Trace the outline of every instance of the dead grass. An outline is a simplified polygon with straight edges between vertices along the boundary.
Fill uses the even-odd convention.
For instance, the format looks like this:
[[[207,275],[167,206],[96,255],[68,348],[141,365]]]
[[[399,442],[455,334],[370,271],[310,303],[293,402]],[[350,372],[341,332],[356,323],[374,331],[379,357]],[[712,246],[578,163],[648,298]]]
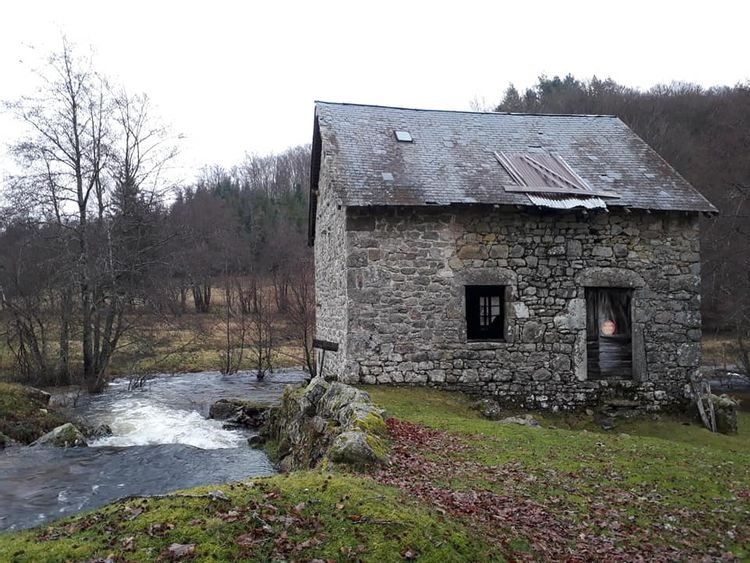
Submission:
[[[226,345],[226,324],[221,312],[206,314],[191,313],[173,317],[142,316],[132,320],[134,325],[121,340],[110,367],[110,374],[115,377],[133,374],[193,372],[216,370],[220,369]],[[291,327],[279,317],[274,327],[279,337],[273,359],[274,367],[288,367],[302,365],[304,356],[300,344],[289,338]],[[0,338],[0,380],[14,380],[14,360],[5,340]],[[251,344],[246,341],[244,354],[240,369],[245,370],[253,369],[252,361]],[[75,365],[81,361],[81,347],[71,342],[71,363]],[[52,358],[58,351],[52,348],[49,353]],[[236,322],[231,329],[236,332]]]
[[[709,335],[704,335],[701,342],[702,360],[704,365],[719,366],[729,366],[737,364],[738,351],[735,336],[731,334],[711,334]]]

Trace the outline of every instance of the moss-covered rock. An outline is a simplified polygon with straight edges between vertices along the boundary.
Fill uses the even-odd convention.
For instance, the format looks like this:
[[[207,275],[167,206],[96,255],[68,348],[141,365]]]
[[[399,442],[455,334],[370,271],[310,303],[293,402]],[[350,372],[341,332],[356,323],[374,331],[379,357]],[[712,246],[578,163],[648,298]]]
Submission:
[[[711,399],[713,404],[717,429],[717,431],[723,434],[737,434],[738,430],[737,423],[737,418],[738,402],[725,395],[717,396],[711,394]]]
[[[500,420],[503,416],[503,411],[499,403],[493,399],[486,398],[478,401],[474,404],[475,408],[486,418],[492,420]]]
[[[16,384],[0,383],[0,432],[15,441],[24,444],[29,444],[46,433],[68,421],[67,417],[49,406],[49,394],[37,389]]]
[[[387,430],[384,420],[384,411],[374,406],[366,392],[338,382],[328,382],[320,378],[314,378],[305,388],[286,388],[280,406],[271,410],[267,421],[260,433],[271,443],[277,444],[276,458],[282,470],[318,467],[325,458],[338,463],[346,463],[362,466],[384,461],[387,456]]]
[[[381,447],[382,439],[369,435],[365,432],[361,431],[348,431],[340,434],[336,437],[331,446],[329,452],[329,459],[335,463],[343,463],[355,466],[366,466],[384,461],[385,453]]]
[[[75,426],[71,423],[67,423],[57,427],[37,440],[31,445],[38,446],[71,447],[85,447],[88,445],[82,432]]]

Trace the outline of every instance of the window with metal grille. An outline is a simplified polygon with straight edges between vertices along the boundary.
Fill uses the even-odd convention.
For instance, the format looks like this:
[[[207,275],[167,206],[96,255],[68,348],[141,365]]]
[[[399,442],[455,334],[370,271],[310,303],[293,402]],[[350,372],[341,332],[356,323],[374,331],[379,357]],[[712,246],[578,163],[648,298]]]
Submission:
[[[465,287],[466,297],[467,340],[500,340],[504,339],[505,286],[474,285]]]

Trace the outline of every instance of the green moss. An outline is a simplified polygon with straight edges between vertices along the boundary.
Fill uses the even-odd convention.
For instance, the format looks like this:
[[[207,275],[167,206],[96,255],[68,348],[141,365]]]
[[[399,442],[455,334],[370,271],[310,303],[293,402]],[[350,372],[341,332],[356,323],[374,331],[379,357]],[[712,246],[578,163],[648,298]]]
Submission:
[[[353,424],[354,428],[375,436],[379,436],[384,438],[388,436],[388,431],[385,422],[381,416],[374,412],[370,411],[364,417],[356,419]]]
[[[263,445],[263,449],[266,454],[273,462],[277,463],[279,461],[279,445],[278,441],[271,439],[267,439]]]
[[[113,556],[130,561],[154,561],[171,543],[195,544],[195,560],[210,561],[295,559],[354,560],[385,562],[403,560],[403,554],[410,550],[421,561],[501,561],[501,557],[492,547],[458,523],[432,512],[397,490],[357,477],[307,471],[220,487],[230,501],[214,501],[207,498],[174,498],[124,502],[44,528],[0,535],[0,560],[14,562],[84,560]],[[200,494],[216,487],[189,490],[189,494]]]
[[[65,416],[48,407],[39,397],[35,391],[21,385],[6,383],[0,383],[0,432],[17,441],[26,444],[30,443],[56,427],[68,421]]]
[[[366,433],[366,440],[368,445],[372,450],[378,460],[385,461],[389,452],[388,444],[385,439],[370,433]]]

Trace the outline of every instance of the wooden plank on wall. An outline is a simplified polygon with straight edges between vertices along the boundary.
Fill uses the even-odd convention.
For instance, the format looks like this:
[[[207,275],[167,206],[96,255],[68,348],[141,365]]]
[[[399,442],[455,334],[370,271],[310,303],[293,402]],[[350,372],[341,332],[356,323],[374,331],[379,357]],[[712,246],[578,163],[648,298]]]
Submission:
[[[318,349],[330,351],[337,352],[339,348],[339,344],[335,342],[327,341],[326,340],[314,339],[313,342],[313,347]]]
[[[632,333],[632,359],[633,377],[635,381],[644,381],[648,380],[648,373],[646,357],[644,331],[642,323],[634,323]]]

